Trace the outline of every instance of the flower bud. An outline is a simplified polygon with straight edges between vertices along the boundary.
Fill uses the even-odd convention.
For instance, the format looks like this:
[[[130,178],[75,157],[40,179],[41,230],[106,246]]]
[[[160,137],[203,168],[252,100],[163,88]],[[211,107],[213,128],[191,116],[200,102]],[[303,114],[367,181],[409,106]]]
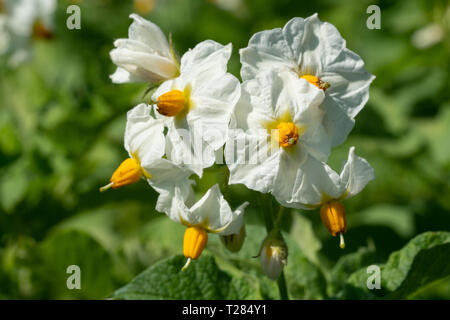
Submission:
[[[330,232],[332,236],[340,235],[340,247],[345,249],[345,245],[343,235],[346,231],[346,219],[344,206],[340,202],[336,200],[331,200],[333,201],[328,202],[321,207],[320,214],[321,219],[323,223]]]
[[[142,169],[138,160],[133,158],[128,158],[122,162],[113,174],[108,185],[100,188],[101,193],[102,192],[110,188],[117,188],[137,182],[141,178],[143,173]]]
[[[170,117],[175,116],[181,112],[186,106],[186,100],[185,96],[183,92],[179,90],[172,90],[165,93],[158,97],[156,102],[157,106],[157,111],[161,114],[165,116],[169,116]]]
[[[233,234],[222,236],[220,236],[221,241],[225,248],[232,252],[238,252],[242,247],[246,234],[245,229],[245,225],[243,224],[240,230],[239,234]]]
[[[260,253],[260,260],[263,271],[270,279],[276,280],[280,275],[282,271],[284,266],[287,262],[288,250],[287,246],[281,234],[278,230],[274,230],[269,234],[263,242],[262,247]]]
[[[192,260],[198,259],[205,247],[208,239],[208,235],[206,231],[202,228],[196,227],[188,227],[185,232],[184,236],[183,247],[183,254],[188,260],[185,265],[182,269],[184,271],[189,265]]]

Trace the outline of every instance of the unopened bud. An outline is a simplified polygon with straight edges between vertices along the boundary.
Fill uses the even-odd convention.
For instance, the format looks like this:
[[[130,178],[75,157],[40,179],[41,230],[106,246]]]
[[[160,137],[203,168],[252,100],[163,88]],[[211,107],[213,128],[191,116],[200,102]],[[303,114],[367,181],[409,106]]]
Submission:
[[[232,252],[237,252],[241,249],[245,239],[246,234],[245,229],[245,225],[243,224],[240,230],[239,234],[234,234],[222,236],[220,236],[221,241],[225,248]]]
[[[263,271],[270,279],[276,280],[280,275],[284,267],[287,263],[288,249],[286,244],[281,234],[278,230],[274,230],[269,234],[263,242],[260,253],[260,260]]]

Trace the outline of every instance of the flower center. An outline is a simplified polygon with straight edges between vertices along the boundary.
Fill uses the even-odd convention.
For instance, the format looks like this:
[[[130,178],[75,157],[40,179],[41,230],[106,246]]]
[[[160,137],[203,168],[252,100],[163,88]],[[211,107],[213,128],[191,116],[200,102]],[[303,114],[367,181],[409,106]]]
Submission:
[[[284,148],[289,148],[293,146],[297,143],[298,139],[298,129],[294,123],[290,122],[282,122],[277,125],[278,133],[279,144]]]
[[[306,80],[310,83],[323,90],[324,91],[330,87],[330,84],[327,82],[322,81],[320,78],[313,75],[304,75],[299,78],[301,78]]]
[[[320,216],[323,223],[330,232],[332,236],[337,236],[335,235],[340,234],[341,241],[340,245],[341,249],[345,247],[345,244],[343,240],[343,233],[345,233],[347,228],[346,224],[346,220],[345,209],[341,202],[336,200],[332,200],[322,205],[320,212]]]
[[[33,37],[41,39],[51,39],[53,36],[53,34],[51,30],[45,26],[45,25],[42,21],[38,20],[34,23],[33,27],[32,34]]]
[[[192,226],[187,228],[184,235],[183,248],[183,254],[188,260],[184,267],[182,268],[183,272],[189,265],[191,260],[198,259],[205,247],[208,239],[208,235],[205,229],[198,227]]]
[[[122,162],[113,174],[108,185],[100,188],[101,192],[108,190],[110,188],[114,189],[134,183],[138,181],[143,176],[143,171],[138,160],[133,158],[128,158]]]
[[[178,115],[187,105],[187,100],[185,96],[185,93],[179,90],[172,90],[159,96],[156,102],[158,108],[157,110],[161,115],[172,117]]]

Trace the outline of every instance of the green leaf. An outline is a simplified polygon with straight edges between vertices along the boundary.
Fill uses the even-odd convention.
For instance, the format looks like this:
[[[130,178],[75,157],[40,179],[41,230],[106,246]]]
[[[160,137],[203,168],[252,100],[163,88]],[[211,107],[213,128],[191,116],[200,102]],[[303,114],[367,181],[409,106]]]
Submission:
[[[350,253],[340,258],[332,270],[331,275],[331,280],[330,282],[332,294],[335,296],[341,296],[342,292],[349,275],[363,267],[373,264],[376,260],[374,250],[367,248],[360,248],[357,252]]]
[[[204,253],[198,260],[192,261],[190,266],[184,272],[180,270],[186,262],[186,258],[179,255],[160,261],[156,263],[140,274],[128,284],[115,292],[113,297],[119,299],[237,299],[256,298],[252,289],[250,282],[245,278],[233,277],[218,268],[213,256]]]
[[[380,266],[381,270],[381,289],[368,290],[366,285],[369,275],[365,268],[358,270],[349,277],[345,290],[345,297],[355,299],[363,299],[380,297],[392,299],[402,299],[410,297],[434,282],[450,275],[450,266],[447,262],[450,252],[450,232],[426,232],[414,238],[402,249],[391,254],[385,265]]]
[[[12,212],[16,205],[25,197],[27,190],[28,184],[28,180],[26,166],[24,161],[18,161],[13,164],[4,170],[4,174],[2,174],[2,178],[0,182],[0,204],[3,209],[7,212]]]
[[[101,299],[107,297],[119,285],[115,279],[114,268],[114,260],[112,256],[101,244],[88,234],[80,231],[73,230],[69,231],[65,230],[60,230],[47,237],[38,249],[42,257],[43,263],[40,270],[40,277],[46,279],[47,285],[53,291],[50,295],[54,298],[68,298]],[[69,290],[66,284],[67,278],[71,275],[66,273],[67,269],[71,265],[76,265],[80,267],[81,273],[81,290]]]

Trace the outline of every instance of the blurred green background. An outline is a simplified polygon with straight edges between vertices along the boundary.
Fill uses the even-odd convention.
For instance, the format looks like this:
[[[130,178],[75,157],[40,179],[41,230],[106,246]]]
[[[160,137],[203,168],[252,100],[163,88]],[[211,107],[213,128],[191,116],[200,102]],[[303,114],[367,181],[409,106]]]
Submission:
[[[100,194],[97,188],[107,183],[111,174],[126,155],[123,145],[126,111],[141,102],[146,88],[145,84],[113,85],[108,76],[116,70],[109,57],[115,39],[126,37],[131,21],[128,16],[134,11],[133,1],[91,0],[77,2],[81,9],[81,30],[67,30],[66,25],[68,1],[59,1],[55,19],[55,37],[49,40],[32,40],[32,59],[14,68],[8,67],[4,56],[0,58],[0,299],[106,299],[143,270],[160,259],[181,253],[183,229],[155,210],[156,193],[143,182]],[[360,195],[345,202],[348,217],[347,248],[343,251],[322,225],[317,211],[289,212],[285,217],[284,228],[328,281],[333,278],[333,270],[352,254],[362,259],[370,252],[370,261],[384,263],[392,251],[400,249],[414,236],[425,231],[450,231],[450,88],[449,84],[450,38],[450,9],[448,1],[432,0],[367,1],[333,0],[302,1],[278,0],[209,1],[205,0],[154,0],[152,11],[142,15],[159,25],[166,34],[172,33],[176,50],[181,54],[204,39],[233,44],[233,55],[229,65],[230,72],[239,77],[239,48],[245,47],[252,34],[265,29],[281,27],[293,17],[306,17],[318,11],[320,20],[334,24],[347,42],[347,47],[360,55],[366,63],[366,69],[377,77],[371,86],[369,102],[356,119],[356,125],[346,143],[334,149],[329,164],[338,171],[351,145],[374,166],[376,178]],[[241,186],[231,186],[227,197],[234,207],[246,200],[253,201],[246,215],[248,225],[263,225],[254,193]],[[413,298],[450,299],[450,281],[448,277],[423,287]],[[217,166],[207,171],[195,189],[200,194],[216,182],[223,182],[223,168]],[[68,290],[66,268],[72,264],[80,265],[82,272],[82,290]],[[376,3],[381,9],[381,30],[368,30],[366,7]],[[324,294],[297,294],[301,298],[331,298],[337,296],[329,283]],[[431,26],[442,33],[433,44],[426,43],[433,36],[426,32]],[[207,247],[212,253],[220,243],[212,241]],[[256,237],[249,228],[246,241]],[[349,272],[357,267],[348,266]]]

